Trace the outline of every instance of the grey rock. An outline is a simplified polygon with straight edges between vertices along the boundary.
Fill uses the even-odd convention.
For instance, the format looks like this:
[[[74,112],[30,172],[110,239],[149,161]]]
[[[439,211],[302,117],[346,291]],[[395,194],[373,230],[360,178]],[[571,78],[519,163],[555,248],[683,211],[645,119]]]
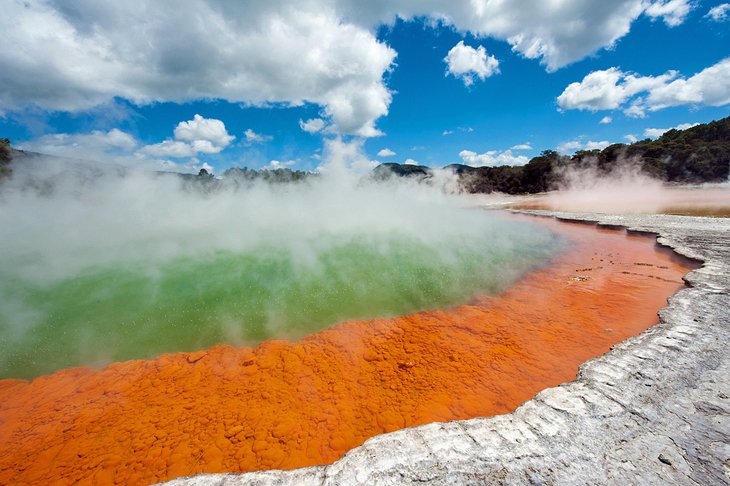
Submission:
[[[615,346],[610,352],[583,364],[575,381],[542,391],[510,414],[448,423],[433,423],[371,438],[333,464],[290,471],[271,471],[242,474],[215,474],[176,479],[166,483],[173,486],[395,484],[427,483],[437,485],[488,484],[656,484],[707,485],[730,484],[730,271],[730,219],[660,215],[606,215],[529,211],[530,213],[625,227],[631,230],[657,234],[659,244],[673,248],[678,253],[704,262],[702,267],[684,277],[691,286],[673,295],[660,313],[660,323],[640,335]]]

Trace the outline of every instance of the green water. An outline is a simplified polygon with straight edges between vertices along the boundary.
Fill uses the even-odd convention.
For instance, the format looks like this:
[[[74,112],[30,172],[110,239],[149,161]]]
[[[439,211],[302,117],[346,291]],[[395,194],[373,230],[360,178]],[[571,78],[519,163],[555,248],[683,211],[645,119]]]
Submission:
[[[364,238],[326,244],[321,251],[307,259],[290,251],[262,248],[243,254],[214,251],[195,258],[179,257],[163,263],[139,262],[90,268],[74,276],[41,283],[8,272],[0,273],[0,377],[29,378],[71,366],[103,364],[126,359],[149,358],[165,352],[201,350],[216,344],[252,345],[270,338],[298,338],[343,320],[393,316],[424,309],[438,308],[464,302],[476,294],[497,292],[550,256],[558,244],[557,240],[541,233],[541,238],[515,237],[510,245],[490,245],[489,235],[466,241],[462,238],[436,246],[396,235],[371,241]]]

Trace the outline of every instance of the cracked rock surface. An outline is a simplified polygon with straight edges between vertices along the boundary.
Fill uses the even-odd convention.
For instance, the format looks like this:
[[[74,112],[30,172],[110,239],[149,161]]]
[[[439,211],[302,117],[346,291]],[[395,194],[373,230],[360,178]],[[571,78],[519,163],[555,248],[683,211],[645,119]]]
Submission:
[[[692,286],[678,291],[660,313],[660,323],[640,335],[615,346],[610,352],[583,364],[575,381],[542,391],[510,414],[445,423],[434,423],[373,437],[333,464],[287,471],[269,471],[240,474],[206,474],[169,481],[168,486],[395,484],[549,484],[730,484],[730,219],[659,215],[609,215],[539,211],[524,211],[534,214],[620,226],[658,235],[658,242],[685,256],[702,261],[704,265],[684,278]]]

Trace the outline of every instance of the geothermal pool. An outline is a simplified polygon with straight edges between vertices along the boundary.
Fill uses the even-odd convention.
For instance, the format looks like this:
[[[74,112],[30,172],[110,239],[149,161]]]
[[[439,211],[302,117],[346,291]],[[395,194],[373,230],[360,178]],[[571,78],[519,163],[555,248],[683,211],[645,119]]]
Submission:
[[[38,181],[35,170],[31,178],[16,177],[0,191],[0,240],[5,262],[0,272],[0,378],[0,484],[147,484],[194,473],[289,468],[332,462],[373,435],[430,422],[463,419],[509,412],[541,390],[573,379],[581,363],[655,324],[667,297],[680,288],[691,264],[657,247],[653,238],[584,225],[476,209],[471,201],[424,185],[324,178],[298,185],[188,186],[173,178],[55,172],[50,180]]]
[[[540,218],[535,231],[550,230],[564,241],[562,249],[545,267],[531,272],[497,295],[480,295],[464,304],[442,310],[422,311],[395,318],[347,321],[295,341],[268,340],[256,347],[216,346],[191,353],[168,354],[149,360],[116,363],[101,369],[70,368],[32,381],[0,380],[0,483],[110,483],[143,484],[201,472],[242,471],[295,467],[332,462],[373,435],[424,423],[507,413],[542,389],[573,379],[579,364],[657,322],[656,311],[665,305],[667,297],[683,285],[681,277],[692,265],[656,247],[653,238]]]
[[[544,228],[460,205],[465,202],[414,186],[389,187],[376,184],[343,188],[328,181],[289,187],[220,188],[214,193],[201,193],[194,187],[184,188],[173,181],[126,178],[97,179],[93,185],[70,183],[48,194],[12,187],[0,196],[0,226],[10,230],[0,235],[0,249],[5,258],[0,270],[0,378],[32,378],[73,366],[101,366],[115,361],[152,358],[166,352],[197,351],[217,344],[254,345],[268,339],[296,339],[345,320],[397,316],[420,310],[449,307],[475,296],[503,291],[524,273],[545,263],[562,246],[562,238]]]

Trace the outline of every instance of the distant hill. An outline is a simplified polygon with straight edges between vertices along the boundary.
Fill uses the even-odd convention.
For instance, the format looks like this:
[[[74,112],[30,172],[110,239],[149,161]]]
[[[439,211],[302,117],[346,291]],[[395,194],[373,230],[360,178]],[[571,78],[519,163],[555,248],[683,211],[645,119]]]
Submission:
[[[656,140],[647,139],[630,144],[613,144],[603,150],[580,151],[571,156],[563,156],[554,151],[546,150],[523,166],[475,167],[459,164],[450,164],[443,168],[454,172],[458,177],[460,186],[468,192],[477,193],[502,192],[512,194],[543,192],[557,187],[566,168],[594,166],[601,172],[609,173],[618,166],[624,164],[636,164],[645,173],[661,180],[673,183],[698,183],[727,181],[730,174],[730,117],[682,130],[671,129]],[[390,163],[378,166],[374,171],[381,177],[387,173],[399,176],[409,176],[430,177],[433,172],[431,168]]]
[[[373,176],[377,179],[383,179],[392,176],[411,177],[424,178],[432,176],[432,169],[426,166],[392,163],[385,163],[380,165],[373,170]]]
[[[314,175],[313,173],[286,168],[268,169],[255,170],[244,167],[232,167],[223,172],[222,178],[240,183],[244,183],[256,181],[264,181],[270,183],[285,183],[298,182],[306,179]]]

